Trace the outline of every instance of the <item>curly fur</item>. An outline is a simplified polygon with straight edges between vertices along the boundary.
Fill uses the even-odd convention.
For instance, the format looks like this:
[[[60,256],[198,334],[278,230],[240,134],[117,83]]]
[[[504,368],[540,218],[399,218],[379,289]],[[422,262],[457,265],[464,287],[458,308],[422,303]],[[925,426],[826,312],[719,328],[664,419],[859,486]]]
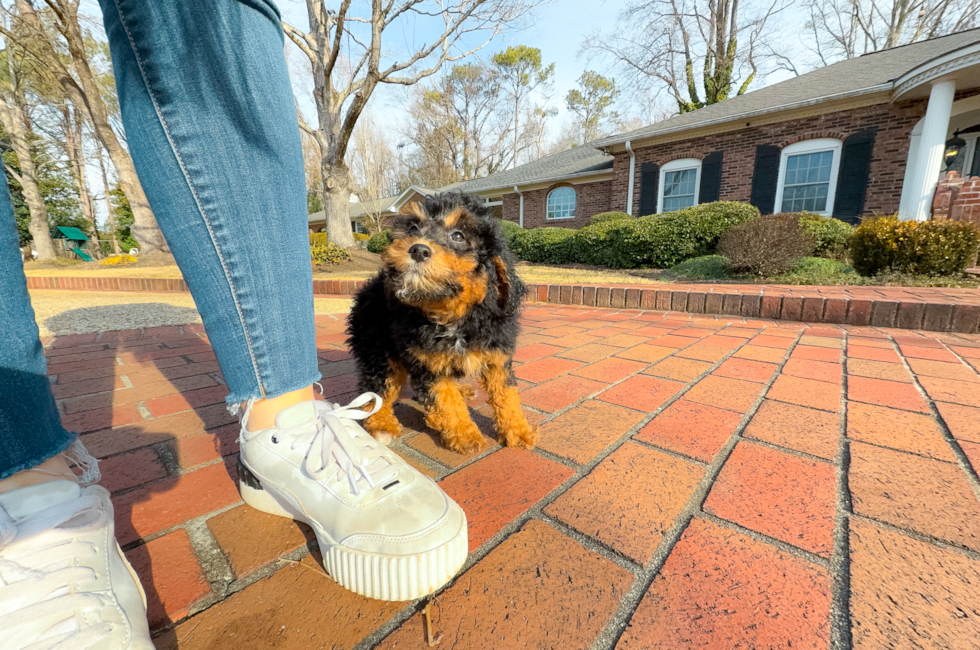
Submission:
[[[426,412],[426,423],[440,433],[444,445],[462,453],[482,450],[488,444],[470,418],[458,381],[469,376],[479,378],[488,394],[501,444],[533,448],[538,436],[537,428],[529,425],[520,407],[512,364],[518,330],[518,313],[526,288],[514,271],[514,261],[499,223],[476,196],[457,193],[442,193],[405,207],[393,225],[393,242],[382,255],[383,269],[356,295],[348,320],[348,343],[358,366],[361,389],[381,395],[385,401],[381,411],[366,421],[366,429],[383,442],[401,433],[391,407],[407,377]],[[418,243],[432,250],[430,259],[415,262],[409,250]]]

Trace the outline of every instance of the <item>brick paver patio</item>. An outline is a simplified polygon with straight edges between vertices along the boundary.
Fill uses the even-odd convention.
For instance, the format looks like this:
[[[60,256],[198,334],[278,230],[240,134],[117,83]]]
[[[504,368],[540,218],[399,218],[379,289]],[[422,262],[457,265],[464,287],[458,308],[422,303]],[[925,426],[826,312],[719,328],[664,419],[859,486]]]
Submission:
[[[539,448],[532,452],[495,447],[477,458],[440,449],[408,396],[398,411],[409,432],[395,446],[400,455],[440,483],[467,511],[471,557],[463,572],[430,605],[433,628],[446,648],[976,648],[980,643],[980,336],[741,319],[737,317],[528,305],[516,363],[526,411],[542,428]],[[226,390],[200,325],[63,337],[45,343],[63,419],[103,461],[104,485],[114,493],[118,538],[143,579],[158,648],[427,648],[423,602],[383,604],[350,594],[322,575],[310,531],[292,522],[260,513],[241,504],[234,481],[237,427],[222,405]],[[350,399],[357,385],[338,318],[318,320],[324,394],[335,402]],[[486,408],[478,392],[471,402],[478,423],[489,432]]]

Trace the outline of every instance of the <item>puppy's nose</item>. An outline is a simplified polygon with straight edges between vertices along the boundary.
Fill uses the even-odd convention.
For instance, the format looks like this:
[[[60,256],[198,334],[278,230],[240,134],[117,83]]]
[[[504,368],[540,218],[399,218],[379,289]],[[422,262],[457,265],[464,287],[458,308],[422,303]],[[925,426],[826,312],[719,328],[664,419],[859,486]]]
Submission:
[[[409,254],[415,262],[423,262],[430,258],[432,254],[431,248],[423,244],[413,244],[408,251]]]

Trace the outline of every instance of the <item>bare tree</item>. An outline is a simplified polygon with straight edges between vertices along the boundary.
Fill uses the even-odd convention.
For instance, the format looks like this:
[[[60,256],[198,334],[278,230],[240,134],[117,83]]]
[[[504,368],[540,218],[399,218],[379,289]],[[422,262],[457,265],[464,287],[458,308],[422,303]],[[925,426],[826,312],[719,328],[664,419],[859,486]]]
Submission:
[[[543,65],[540,49],[521,45],[510,47],[494,55],[492,60],[499,74],[504,92],[513,103],[513,142],[512,165],[517,167],[521,148],[521,137],[520,118],[523,109],[527,108],[524,104],[538,88],[549,88],[554,78],[555,64]]]
[[[55,259],[56,255],[51,238],[47,207],[39,189],[37,172],[31,150],[33,132],[27,104],[22,86],[18,58],[11,50],[9,45],[3,53],[6,65],[6,74],[0,76],[0,120],[9,136],[20,170],[20,174],[8,165],[5,165],[6,171],[20,183],[30,214],[29,228],[39,260],[45,261]]]
[[[420,85],[409,111],[411,118],[407,138],[418,147],[438,147],[438,151],[416,156],[412,160],[426,164],[435,163],[434,171],[446,164],[456,172],[447,181],[466,180],[491,174],[507,167],[511,159],[512,150],[509,142],[512,119],[505,104],[501,104],[501,85],[496,70],[476,62],[456,66],[426,87]],[[434,174],[418,169],[418,174],[442,177],[439,171]]]
[[[459,181],[462,177],[459,155],[459,144],[461,137],[459,126],[452,120],[448,119],[449,109],[444,106],[445,98],[420,85],[415,88],[414,96],[409,106],[410,122],[404,136],[407,141],[397,146],[400,152],[407,149],[403,185],[413,184],[437,188]]]
[[[941,36],[975,27],[980,9],[979,0],[807,0],[806,5],[810,17],[806,27],[813,32],[813,48],[824,65],[863,54]]]
[[[656,92],[665,90],[676,105],[679,112],[684,113],[745,93],[757,76],[783,64],[772,47],[774,18],[790,4],[790,0],[749,0],[743,4],[738,0],[633,0],[620,15],[617,26],[611,33],[589,38],[583,48],[593,53],[611,58],[620,70],[627,84]]]
[[[112,238],[114,253],[120,254],[120,248],[114,209],[111,200],[111,189],[108,178],[103,154],[104,150],[100,147],[98,153],[98,159],[103,185],[103,197],[105,202],[108,222]]]
[[[392,196],[398,193],[398,184],[399,174],[398,163],[393,146],[388,139],[386,132],[376,120],[370,110],[366,110],[360,119],[353,135],[349,155],[349,165],[354,181],[353,187],[361,202]]]
[[[97,232],[96,216],[91,196],[88,190],[85,171],[86,165],[84,146],[84,120],[80,111],[68,101],[62,101],[58,107],[60,114],[58,127],[63,139],[63,147],[69,162],[69,166],[78,188],[81,207],[85,219],[93,225],[93,232]]]
[[[319,143],[329,238],[341,247],[354,245],[348,218],[348,203],[353,181],[346,159],[354,127],[379,84],[412,85],[436,73],[444,63],[459,60],[484,46],[505,26],[522,20],[537,0],[372,0],[364,15],[357,14],[350,0],[340,0],[336,10],[322,0],[306,0],[310,31],[306,33],[284,22],[285,33],[309,59],[312,69],[317,117],[315,129],[301,121],[301,127],[315,137]],[[405,42],[405,29],[415,33],[435,33],[433,40],[403,50],[397,45]]]
[[[140,184],[131,157],[112,128],[110,114],[102,97],[98,80],[90,65],[78,14],[80,0],[44,0],[52,20],[43,20],[34,5],[35,0],[14,0],[15,18],[19,23],[16,29],[0,28],[4,35],[16,42],[39,61],[56,78],[74,105],[82,108],[99,142],[106,150],[119,177],[119,182],[132,208],[135,221],[132,228],[133,235],[140,244],[142,254],[166,251],[167,246]],[[63,56],[62,49],[66,50],[68,57]],[[54,34],[47,24],[53,25]]]

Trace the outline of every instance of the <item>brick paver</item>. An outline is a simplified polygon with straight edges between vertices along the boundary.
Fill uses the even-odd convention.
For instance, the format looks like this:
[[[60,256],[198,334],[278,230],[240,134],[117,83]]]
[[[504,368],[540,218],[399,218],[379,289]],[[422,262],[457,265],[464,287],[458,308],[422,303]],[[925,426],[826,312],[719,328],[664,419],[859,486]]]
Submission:
[[[465,456],[443,449],[408,391],[395,411],[406,431],[392,448],[457,498],[469,516],[471,563],[431,604],[435,631],[442,634],[442,648],[795,648],[972,647],[980,634],[980,478],[980,335],[740,319],[736,317],[602,309],[530,303],[521,317],[526,328],[514,362],[526,414],[542,428],[536,451],[499,448],[482,392],[470,401],[476,423],[492,443],[484,453]],[[158,648],[427,648],[421,603],[383,603],[354,596],[323,575],[314,538],[306,527],[249,509],[236,491],[237,424],[222,402],[227,391],[200,325],[61,337],[45,341],[54,392],[65,421],[103,462],[103,484],[113,492],[118,537],[145,586]],[[317,339],[325,396],[344,400],[356,390],[355,369],[344,346],[343,317],[318,317]]]

